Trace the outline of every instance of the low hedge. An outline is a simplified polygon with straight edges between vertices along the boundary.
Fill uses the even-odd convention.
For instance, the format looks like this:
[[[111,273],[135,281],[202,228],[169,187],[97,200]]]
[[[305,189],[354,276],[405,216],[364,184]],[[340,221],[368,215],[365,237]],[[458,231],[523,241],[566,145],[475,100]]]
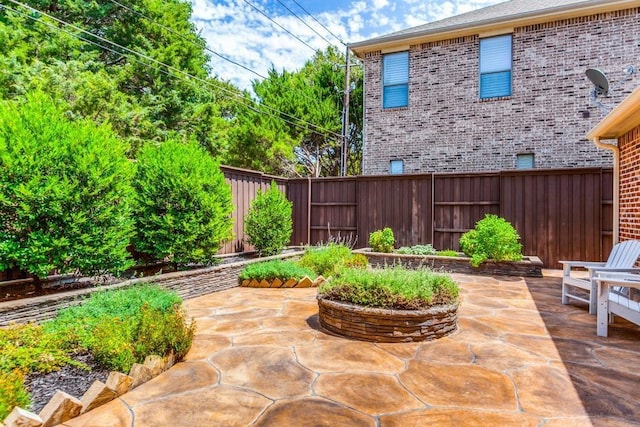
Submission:
[[[264,280],[272,280],[277,278],[284,281],[290,279],[299,280],[306,276],[313,280],[318,276],[310,269],[303,267],[292,261],[273,260],[271,261],[262,262],[247,265],[239,274],[239,281],[255,279],[259,281]]]

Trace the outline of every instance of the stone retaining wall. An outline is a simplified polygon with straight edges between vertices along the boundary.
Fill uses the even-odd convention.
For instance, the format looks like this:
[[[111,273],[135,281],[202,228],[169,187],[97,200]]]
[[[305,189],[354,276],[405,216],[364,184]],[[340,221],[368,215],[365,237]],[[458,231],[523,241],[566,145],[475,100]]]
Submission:
[[[187,299],[238,286],[238,274],[247,264],[274,259],[292,258],[300,256],[303,252],[296,252],[286,254],[254,259],[195,270],[170,273],[130,280],[116,284],[76,290],[58,294],[42,296],[0,303],[0,326],[5,326],[13,322],[24,323],[30,321],[40,321],[53,318],[60,309],[79,304],[92,293],[99,290],[124,288],[143,283],[151,283],[159,285],[164,288],[176,291],[183,299]]]
[[[471,266],[469,257],[424,256],[388,253],[377,253],[365,251],[354,251],[363,254],[367,257],[371,266],[378,267],[390,266],[400,264],[410,268],[428,267],[435,270],[443,270],[449,272],[466,274],[499,275],[526,277],[543,277],[542,270],[543,264],[539,258],[534,256],[525,257],[522,261],[512,262],[498,262],[488,261],[483,263],[478,267]]]
[[[318,298],[320,324],[324,328],[339,335],[366,341],[379,342],[406,342],[432,340],[440,338],[450,334],[457,329],[457,305],[438,306],[425,310],[393,310],[372,308]]]

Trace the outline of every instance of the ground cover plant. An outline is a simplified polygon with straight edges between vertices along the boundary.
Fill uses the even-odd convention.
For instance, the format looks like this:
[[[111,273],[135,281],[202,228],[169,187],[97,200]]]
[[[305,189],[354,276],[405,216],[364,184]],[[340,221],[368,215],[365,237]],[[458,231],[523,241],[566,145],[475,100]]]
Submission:
[[[259,189],[255,198],[251,203],[250,208],[245,218],[245,232],[248,237],[248,241],[256,250],[261,256],[268,256],[280,253],[289,243],[292,232],[292,203],[286,199],[285,195],[277,188],[276,184],[273,180],[269,189],[263,192]]]
[[[396,253],[402,254],[417,255],[436,255],[437,252],[430,243],[426,245],[416,245],[409,247],[402,247],[397,250],[396,249]]]
[[[435,305],[448,304],[454,304],[458,302],[459,288],[451,277],[445,274],[435,273],[427,269],[409,270],[400,266],[391,268],[379,269],[346,269],[337,277],[332,280],[321,285],[319,289],[319,295],[330,300],[346,302],[365,306],[394,309],[411,310],[424,309]]]
[[[457,251],[449,249],[444,249],[446,250],[441,250],[436,252],[436,255],[440,256],[457,257],[461,255],[457,252]]]
[[[254,279],[259,281],[264,280],[268,280],[279,279],[285,281],[289,279],[300,280],[306,276],[313,280],[318,276],[310,269],[304,267],[293,261],[271,260],[271,261],[249,264],[239,273],[239,280],[250,280]]]
[[[502,261],[518,261],[522,259],[522,246],[518,241],[520,237],[515,229],[508,221],[495,215],[490,214],[486,214],[484,218],[477,222],[474,229],[467,232],[462,235],[459,242],[461,250],[471,258],[471,263],[475,268],[487,260]]]
[[[392,229],[386,226],[383,230],[377,230],[370,234],[369,239],[369,244],[374,252],[389,253],[393,251],[395,243],[394,235]]]
[[[336,276],[344,267],[366,267],[368,262],[365,256],[360,254],[353,254],[350,248],[343,245],[331,243],[325,246],[308,248],[302,257],[299,262],[300,265],[312,269],[316,273],[325,277]]]

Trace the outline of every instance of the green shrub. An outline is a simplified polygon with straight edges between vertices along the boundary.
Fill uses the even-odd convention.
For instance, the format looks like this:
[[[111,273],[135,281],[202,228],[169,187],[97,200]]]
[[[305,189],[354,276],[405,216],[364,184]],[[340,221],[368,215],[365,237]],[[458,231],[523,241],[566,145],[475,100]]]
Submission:
[[[417,245],[410,247],[403,247],[399,248],[396,252],[400,254],[419,255],[436,255],[437,252],[430,243],[426,245]]]
[[[369,244],[374,252],[390,253],[394,250],[395,239],[392,231],[388,226],[382,230],[378,230],[370,234],[369,239]]]
[[[351,256],[344,260],[344,268],[356,268],[365,269],[369,266],[368,260],[366,256],[362,254],[351,254]]]
[[[434,273],[426,269],[410,270],[397,266],[392,268],[367,270],[357,269],[344,270],[341,275],[334,279],[321,285],[319,291],[320,295],[328,299],[346,302],[373,307],[389,308],[411,310],[426,308],[437,304],[457,303],[459,291],[457,284],[447,275]]]
[[[325,246],[316,247],[307,249],[299,262],[301,266],[310,268],[318,274],[327,277],[336,275],[339,271],[344,266],[345,262],[353,256],[351,250],[345,246],[337,244],[329,244]]]
[[[180,357],[185,354],[191,344],[195,330],[195,323],[188,324],[181,306],[181,298],[175,293],[163,290],[156,286],[138,286],[121,290],[97,292],[82,305],[62,310],[54,320],[44,325],[46,331],[65,335],[68,341],[89,350],[99,362],[109,369],[128,372],[134,362],[143,362],[145,357],[152,353],[163,356],[172,352]]]
[[[273,180],[269,189],[263,192],[259,189],[255,199],[251,203],[250,208],[245,218],[245,232],[248,237],[248,243],[252,245],[261,256],[268,256],[278,254],[288,245],[292,232],[292,203],[286,199],[285,195],[279,191]]]
[[[137,232],[134,242],[135,249],[146,257],[155,260],[167,259],[175,264],[198,263],[210,263],[220,248],[223,241],[231,237],[232,220],[230,215],[232,211],[231,191],[217,162],[195,143],[181,143],[174,141],[167,141],[159,145],[147,144],[138,155],[138,166],[134,183],[135,195],[135,217]]]
[[[67,118],[65,106],[40,93],[29,94],[23,101],[0,101],[0,270],[16,267],[42,279],[54,270],[65,272],[78,270],[86,274],[98,274],[106,272],[120,272],[131,265],[126,249],[132,232],[131,205],[131,181],[133,166],[124,155],[128,147],[106,126],[98,126],[88,120],[71,120]]]
[[[438,251],[437,252],[436,254],[439,256],[458,257],[459,255],[459,253],[457,251],[449,249],[444,250]]]
[[[239,273],[239,280],[254,279],[259,280],[272,280],[277,278],[281,280],[285,280],[292,279],[299,280],[306,276],[313,280],[317,277],[311,269],[299,265],[293,261],[271,260],[271,261],[249,264]]]
[[[31,405],[29,393],[26,390],[24,383],[24,375],[20,370],[16,369],[7,372],[0,370],[0,389],[3,393],[0,393],[0,419],[5,419],[16,405],[22,408],[27,408]]]
[[[522,259],[522,246],[518,241],[520,237],[517,232],[510,223],[496,215],[486,214],[484,219],[477,222],[475,228],[462,235],[459,242],[461,250],[468,256],[471,257],[471,264],[476,267],[482,263],[489,259],[496,261],[517,261]]]

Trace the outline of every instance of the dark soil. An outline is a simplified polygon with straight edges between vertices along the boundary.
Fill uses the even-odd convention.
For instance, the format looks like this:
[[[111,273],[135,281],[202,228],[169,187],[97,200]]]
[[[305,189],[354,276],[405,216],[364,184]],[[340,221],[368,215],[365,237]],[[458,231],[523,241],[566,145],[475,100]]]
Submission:
[[[88,371],[72,366],[66,366],[59,370],[47,374],[37,373],[28,375],[25,381],[26,386],[30,393],[32,402],[30,410],[37,413],[46,405],[58,389],[80,399],[95,380],[105,382],[110,371],[100,366],[94,359],[90,353],[83,353],[72,357],[76,360],[85,364],[92,369]]]

